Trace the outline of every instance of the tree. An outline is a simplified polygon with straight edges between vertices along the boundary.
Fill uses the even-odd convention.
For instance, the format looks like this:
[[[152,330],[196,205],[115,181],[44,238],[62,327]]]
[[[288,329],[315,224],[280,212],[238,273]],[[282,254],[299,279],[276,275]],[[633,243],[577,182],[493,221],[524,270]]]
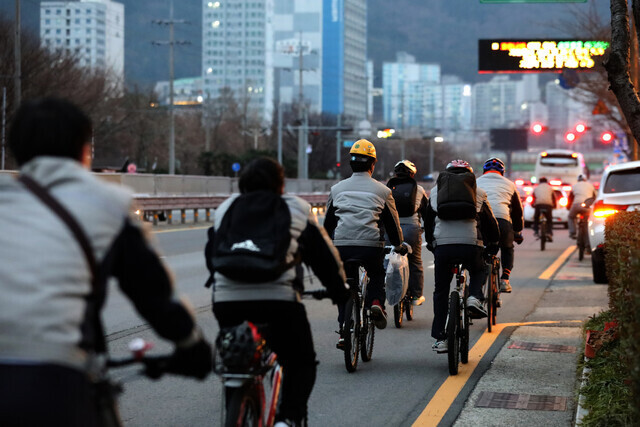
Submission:
[[[604,64],[608,77],[610,88],[617,100],[631,132],[636,142],[640,141],[640,100],[630,73],[630,53],[633,36],[637,41],[640,34],[640,29],[635,24],[636,34],[632,35],[629,28],[628,5],[627,0],[611,0],[611,45],[609,55]],[[633,0],[632,7],[633,20],[636,24],[640,22],[640,5],[638,0]]]

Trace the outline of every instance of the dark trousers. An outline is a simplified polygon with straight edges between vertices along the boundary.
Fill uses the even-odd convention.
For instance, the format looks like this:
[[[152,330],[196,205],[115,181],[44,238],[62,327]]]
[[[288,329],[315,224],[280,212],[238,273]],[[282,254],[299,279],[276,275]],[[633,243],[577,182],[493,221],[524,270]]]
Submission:
[[[91,384],[84,373],[70,368],[54,365],[22,365],[0,364],[0,426],[6,427],[21,426],[50,426],[71,427],[98,426],[97,409]]]
[[[384,264],[384,247],[348,246],[337,246],[341,258],[344,263],[351,259],[357,259],[363,262],[369,278],[369,283],[367,287],[367,294],[364,303],[367,307],[371,305],[373,300],[378,300],[383,307],[386,297],[384,286],[385,275]],[[339,314],[338,320],[341,325],[344,320],[344,305],[338,305]]]
[[[316,376],[316,357],[309,323],[304,305],[298,302],[280,301],[242,301],[213,303],[213,312],[221,328],[237,325],[247,320],[257,324],[268,324],[268,330],[265,338],[271,349],[277,354],[279,363],[283,368],[282,395],[277,419],[285,419],[294,420],[298,422],[305,418],[307,413],[307,403],[314,385]]]
[[[500,240],[499,244],[500,248],[500,254],[502,270],[502,274],[501,278],[508,279],[513,268],[514,258],[514,234],[512,222],[499,218],[497,219],[500,231]]]
[[[448,306],[450,286],[453,276],[453,266],[457,263],[462,262],[464,268],[469,271],[470,279],[469,289],[470,295],[475,297],[480,300],[483,300],[482,287],[485,277],[485,273],[484,262],[482,256],[483,252],[483,248],[475,245],[452,244],[450,245],[440,245],[435,248],[434,255],[434,270],[435,278],[434,301],[434,316],[431,334],[434,339],[441,340],[446,338],[446,332],[445,328],[448,312]]]
[[[535,205],[533,229],[535,233],[538,233],[539,227],[539,220],[541,212],[545,215],[547,222],[546,230],[548,235],[553,235],[553,222],[552,211],[553,207],[550,205]]]
[[[410,245],[412,249],[412,253],[408,254],[409,268],[410,273],[409,278],[408,294],[413,297],[419,297],[423,295],[424,277],[424,273],[421,254],[422,244],[422,237],[421,239],[422,230],[420,226],[413,224],[402,224],[401,226],[404,238],[404,241]]]

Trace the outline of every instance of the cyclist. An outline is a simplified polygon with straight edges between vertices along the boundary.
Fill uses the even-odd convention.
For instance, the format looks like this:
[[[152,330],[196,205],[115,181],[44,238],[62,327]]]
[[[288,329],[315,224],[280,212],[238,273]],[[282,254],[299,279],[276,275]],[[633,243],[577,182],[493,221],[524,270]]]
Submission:
[[[423,187],[417,184],[414,178],[417,171],[415,164],[408,160],[402,160],[396,164],[394,168],[395,176],[388,181],[387,185],[392,191],[398,213],[404,239],[411,247],[412,251],[408,256],[409,266],[409,280],[408,293],[414,306],[420,306],[425,300],[423,294],[424,276],[421,252],[422,242],[422,231],[420,219],[424,220],[428,203],[427,195]]]
[[[176,344],[171,371],[204,379],[211,370],[211,349],[199,330],[189,309],[176,298],[171,277],[150,245],[137,222],[128,218],[132,208],[132,197],[127,191],[95,178],[90,172],[92,127],[90,119],[77,107],[65,99],[48,98],[24,102],[14,116],[9,135],[9,146],[20,169],[22,183],[6,175],[0,177],[0,259],[3,265],[0,272],[0,424],[8,426],[25,425],[93,426],[102,424],[98,411],[98,399],[103,396],[91,382],[104,368],[106,344],[99,316],[106,296],[106,284],[109,277],[116,277],[122,290],[158,334]],[[29,179],[62,207],[79,228],[75,235],[55,211],[23,183]],[[79,244],[83,234],[86,245]]]
[[[384,306],[385,296],[384,281],[385,275],[384,266],[384,236],[386,231],[389,240],[398,253],[406,254],[407,250],[403,243],[403,235],[391,190],[371,177],[376,163],[376,151],[372,142],[362,139],[355,142],[350,151],[350,165],[353,171],[352,176],[332,186],[327,204],[327,208],[324,226],[339,251],[342,260],[355,259],[362,260],[370,278],[365,306],[370,307],[372,320],[377,328],[384,329],[388,323]],[[343,325],[345,305],[339,305],[339,325]],[[342,328],[340,330],[340,338],[337,345],[339,349],[343,348]]]
[[[431,348],[438,353],[445,353],[449,350],[446,335],[446,324],[448,312],[448,302],[450,283],[453,277],[452,264],[461,261],[470,274],[470,295],[467,300],[470,315],[475,318],[483,318],[488,315],[482,304],[483,297],[482,288],[485,277],[483,254],[485,243],[489,254],[497,254],[500,235],[499,228],[488,201],[485,191],[481,188],[475,188],[475,219],[445,220],[438,216],[439,203],[437,183],[431,191],[425,224],[425,235],[428,250],[434,252],[434,272],[435,278],[434,301],[434,316],[431,334],[436,341]],[[455,174],[466,174],[475,183],[473,170],[469,163],[463,160],[453,160],[446,166],[446,171]]]
[[[291,217],[289,229],[291,237],[286,253],[288,267],[277,279],[265,282],[251,283],[234,280],[216,271],[213,256],[217,242],[231,236],[220,235],[225,231],[221,227],[225,214],[239,196],[235,195],[223,202],[215,212],[214,225],[208,231],[208,240],[205,250],[205,257],[213,285],[213,312],[221,328],[238,325],[246,320],[259,324],[268,324],[266,339],[271,348],[277,355],[283,370],[282,397],[276,421],[295,426],[306,425],[307,403],[315,382],[317,364],[310,327],[304,305],[300,301],[300,293],[303,289],[301,261],[310,266],[317,277],[328,290],[334,303],[343,304],[349,296],[342,264],[335,248],[323,229],[319,226],[309,204],[300,198],[289,195],[282,196]],[[284,169],[274,159],[262,157],[250,162],[244,169],[239,180],[239,187],[242,195],[266,193],[282,195],[284,190]],[[255,218],[258,226],[270,220],[263,218]]]
[[[514,242],[520,245],[523,241],[522,230],[524,225],[522,205],[515,184],[504,176],[505,166],[502,160],[494,157],[487,160],[483,166],[483,175],[477,179],[477,186],[483,189],[487,194],[487,198],[497,220],[500,230],[500,246],[502,273],[500,280],[500,292],[510,293],[512,289],[510,282],[510,275],[513,269],[514,257]]]
[[[547,221],[547,239],[551,242],[553,237],[552,216],[552,211],[556,205],[556,196],[553,188],[547,181],[547,177],[541,177],[538,184],[532,194],[533,199],[532,204],[534,207],[534,221],[533,225],[534,235],[537,239],[539,236],[538,232],[539,228],[539,221],[541,210],[544,214]]]
[[[573,186],[568,199],[569,212],[568,215],[569,237],[576,240],[576,218],[579,213],[585,214],[589,214],[589,208],[585,208],[581,206],[587,199],[597,197],[597,194],[593,185],[589,182],[583,174],[578,175],[578,182]]]

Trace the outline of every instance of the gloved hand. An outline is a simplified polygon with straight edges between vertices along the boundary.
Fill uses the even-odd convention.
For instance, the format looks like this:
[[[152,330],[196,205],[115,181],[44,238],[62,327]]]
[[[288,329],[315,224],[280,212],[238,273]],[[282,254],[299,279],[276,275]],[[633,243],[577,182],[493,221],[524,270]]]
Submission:
[[[406,255],[409,251],[409,245],[405,242],[403,242],[403,243],[395,247],[394,246],[394,251],[399,254],[402,255]]]
[[[426,245],[427,250],[428,250],[433,253],[435,249],[431,243],[429,242],[427,242]]]
[[[486,248],[486,253],[491,256],[495,256],[498,253],[499,249],[499,245],[496,243],[490,243]]]
[[[176,374],[194,377],[200,380],[205,379],[211,371],[213,366],[212,360],[212,348],[202,337],[200,340],[187,347],[177,347],[169,362],[168,371]]]
[[[519,245],[523,242],[524,238],[521,232],[517,232],[519,233],[515,233],[514,238],[514,242]]]

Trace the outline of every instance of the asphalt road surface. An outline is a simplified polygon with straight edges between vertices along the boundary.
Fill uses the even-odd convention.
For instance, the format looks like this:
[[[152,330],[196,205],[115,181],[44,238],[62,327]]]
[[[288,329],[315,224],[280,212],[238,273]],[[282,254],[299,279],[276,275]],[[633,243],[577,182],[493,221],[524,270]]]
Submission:
[[[337,310],[329,301],[304,300],[312,327],[319,366],[315,387],[309,403],[309,425],[317,426],[411,426],[448,375],[447,357],[432,352],[430,330],[433,313],[430,301],[433,290],[433,256],[424,248],[423,261],[425,272],[424,294],[428,298],[423,306],[414,308],[414,321],[404,323],[401,329],[395,329],[391,308],[388,328],[376,331],[373,360],[367,363],[360,362],[356,373],[348,374],[344,366],[343,354],[335,348],[337,324]],[[122,379],[125,390],[119,399],[122,416],[127,426],[220,426],[221,381],[213,374],[203,382],[175,377],[167,377],[155,382],[136,374],[135,367],[113,371],[114,377]],[[190,301],[196,313],[198,322],[211,342],[216,338],[217,326],[211,312],[210,291],[203,287],[207,274],[203,253],[206,236],[206,225],[189,228],[167,229],[154,233],[157,246],[167,264],[174,273],[179,293]],[[542,253],[530,229],[526,229],[524,243],[516,248],[516,259],[512,279],[513,293],[503,295],[503,308],[498,311],[498,322],[520,322],[535,307],[549,281],[538,278],[572,243],[566,230],[556,229],[554,242]],[[140,337],[154,341],[156,353],[170,351],[171,346],[156,336],[113,285],[104,316],[111,354],[115,356],[127,355],[126,347],[131,338]],[[508,337],[504,333],[483,357],[481,363],[449,408],[442,408],[446,415],[443,421],[448,424],[455,419],[470,392]],[[481,320],[471,327],[471,347],[486,330],[486,321]],[[321,285],[316,279],[308,287],[316,288]]]

